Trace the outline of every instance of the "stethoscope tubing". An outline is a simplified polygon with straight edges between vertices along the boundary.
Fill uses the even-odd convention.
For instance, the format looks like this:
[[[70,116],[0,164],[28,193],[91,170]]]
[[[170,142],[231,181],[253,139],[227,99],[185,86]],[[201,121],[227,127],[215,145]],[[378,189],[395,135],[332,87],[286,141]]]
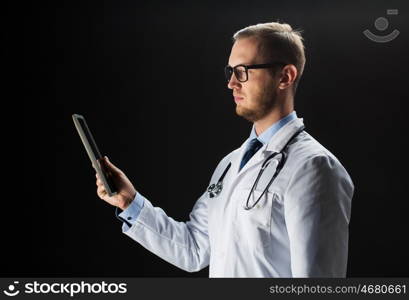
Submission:
[[[279,174],[283,167],[287,159],[287,153],[288,147],[292,140],[300,134],[306,128],[303,125],[288,141],[284,147],[282,151],[273,153],[267,157],[263,163],[261,168],[253,185],[250,191],[246,201],[246,205],[244,207],[245,210],[250,210],[256,206]],[[278,154],[281,154],[282,156],[280,160],[272,177],[257,200],[249,207],[249,201],[264,171],[270,163]],[[221,192],[223,188],[223,182],[224,178],[232,165],[230,161],[223,173],[219,179],[216,184],[211,184],[208,188],[207,192],[208,192],[210,198],[217,197]]]

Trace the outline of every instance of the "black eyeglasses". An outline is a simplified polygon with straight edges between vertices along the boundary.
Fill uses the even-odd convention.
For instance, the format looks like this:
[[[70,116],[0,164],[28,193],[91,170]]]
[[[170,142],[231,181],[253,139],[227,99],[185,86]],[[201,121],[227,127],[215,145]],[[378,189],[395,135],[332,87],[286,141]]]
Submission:
[[[276,63],[260,64],[248,65],[240,64],[233,67],[232,67],[228,65],[225,67],[225,74],[227,81],[228,82],[229,82],[233,73],[238,81],[241,82],[246,82],[248,79],[248,70],[251,69],[257,69],[270,68],[279,65],[286,65],[285,63],[279,62],[274,62]]]

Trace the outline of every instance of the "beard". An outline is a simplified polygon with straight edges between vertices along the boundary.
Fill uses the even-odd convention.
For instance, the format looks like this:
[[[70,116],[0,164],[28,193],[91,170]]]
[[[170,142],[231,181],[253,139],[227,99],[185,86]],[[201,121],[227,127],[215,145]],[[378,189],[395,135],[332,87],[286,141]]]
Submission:
[[[236,111],[237,115],[238,115],[251,122],[255,122],[262,119],[271,112],[277,103],[277,93],[274,91],[265,91],[254,99],[252,107],[247,107],[237,104]]]

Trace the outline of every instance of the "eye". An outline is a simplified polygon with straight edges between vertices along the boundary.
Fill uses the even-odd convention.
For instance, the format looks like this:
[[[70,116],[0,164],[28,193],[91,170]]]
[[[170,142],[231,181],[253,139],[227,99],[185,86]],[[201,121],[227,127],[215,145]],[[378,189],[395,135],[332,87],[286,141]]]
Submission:
[[[245,69],[243,68],[237,68],[237,73],[241,75],[245,74]]]
[[[246,81],[247,77],[246,68],[243,66],[237,66],[235,69],[235,74],[238,80],[244,82],[242,81]]]

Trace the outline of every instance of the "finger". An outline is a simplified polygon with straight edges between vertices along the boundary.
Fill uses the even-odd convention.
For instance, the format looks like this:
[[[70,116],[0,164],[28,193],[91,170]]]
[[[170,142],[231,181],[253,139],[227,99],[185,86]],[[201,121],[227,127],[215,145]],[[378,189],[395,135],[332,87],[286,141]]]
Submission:
[[[98,186],[102,186],[103,184],[103,182],[99,179],[96,180],[96,185]]]

